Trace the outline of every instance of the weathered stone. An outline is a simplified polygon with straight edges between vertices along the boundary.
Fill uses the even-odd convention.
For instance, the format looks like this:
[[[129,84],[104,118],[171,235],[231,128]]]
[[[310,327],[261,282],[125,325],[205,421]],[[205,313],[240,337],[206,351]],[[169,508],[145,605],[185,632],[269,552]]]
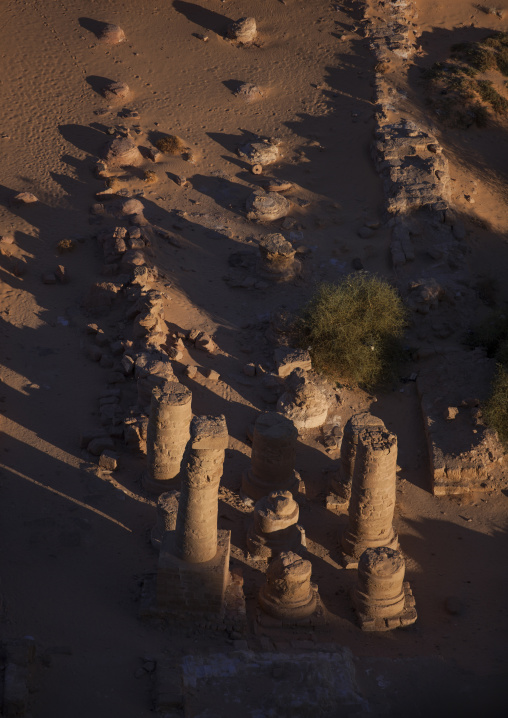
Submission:
[[[359,430],[353,473],[348,525],[342,536],[341,543],[344,564],[348,568],[355,568],[361,555],[366,549],[381,547],[398,549],[398,538],[393,526],[396,493],[397,437],[385,429],[376,425]]]
[[[103,150],[103,156],[110,168],[129,166],[138,166],[143,163],[143,158],[135,142],[131,138],[125,137],[115,139],[109,142]]]
[[[267,193],[262,190],[257,190],[248,197],[246,202],[247,218],[259,222],[268,222],[276,220],[286,216],[291,211],[291,202],[279,194],[274,192]]]
[[[414,606],[414,600],[408,584],[404,583],[405,563],[402,555],[399,551],[385,547],[369,548],[361,555],[358,565],[358,584],[352,595],[354,605],[362,630],[375,631],[390,630],[397,627],[410,625],[416,621],[417,615]]]
[[[110,450],[106,449],[101,454],[99,460],[99,466],[107,470],[113,471],[117,469],[119,457],[118,454]]]
[[[184,453],[190,434],[190,425],[192,414],[191,405],[192,395],[190,390],[177,382],[166,381],[153,389],[147,435],[147,470],[143,477],[143,484],[148,490],[160,493],[165,490],[165,483],[179,474]]]
[[[276,491],[262,498],[256,503],[253,514],[253,519],[248,531],[246,542],[249,553],[256,557],[267,559],[286,551],[293,551],[297,552],[302,549],[303,531],[298,525],[299,509],[298,505],[289,491]]]
[[[277,405],[278,411],[291,421],[299,431],[321,426],[325,423],[331,404],[333,393],[331,389],[322,378],[312,372],[307,372],[300,368],[293,370],[286,382],[286,390],[279,399]]]
[[[257,33],[257,27],[255,19],[252,17],[244,17],[230,24],[227,29],[227,36],[232,39],[242,44],[247,44],[251,43],[255,40]]]
[[[253,165],[259,164],[263,166],[275,163],[279,157],[279,147],[268,140],[259,140],[257,141],[253,141],[241,146],[237,150],[237,154],[242,158],[247,160]]]
[[[124,32],[118,25],[110,23],[105,23],[100,29],[98,35],[99,40],[105,44],[110,45],[115,45],[125,41],[126,37]]]
[[[298,433],[294,425],[280,414],[273,412],[266,412],[259,415],[255,423],[252,446],[251,467],[242,477],[242,494],[251,501],[256,501],[274,491],[295,490],[297,479],[295,471],[296,448]]]
[[[313,368],[310,354],[307,350],[289,347],[281,347],[274,350],[274,357],[277,368],[277,372],[278,376],[283,377],[289,376],[295,369],[299,369],[303,371],[309,371]]]
[[[102,93],[106,99],[111,100],[123,100],[127,98],[130,94],[130,89],[127,83],[118,81],[116,82],[111,82],[102,89]]]
[[[311,563],[292,552],[286,552],[281,554],[270,563],[266,575],[266,581],[259,592],[258,601],[262,611],[273,617],[289,621],[297,621],[311,616],[317,608],[317,591],[313,589],[310,581],[312,569]]]

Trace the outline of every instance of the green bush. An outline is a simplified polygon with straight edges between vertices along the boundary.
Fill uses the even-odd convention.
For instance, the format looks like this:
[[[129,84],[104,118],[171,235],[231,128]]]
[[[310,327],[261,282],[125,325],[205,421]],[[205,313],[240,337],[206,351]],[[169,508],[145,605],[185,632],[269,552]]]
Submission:
[[[483,408],[483,417],[487,425],[498,433],[499,438],[503,445],[508,449],[508,372],[505,367],[498,365],[497,373],[494,380],[490,396]]]
[[[350,275],[337,284],[324,283],[319,286],[314,296],[303,311],[299,328],[302,345],[309,346],[315,369],[345,383],[362,385],[369,388],[394,375],[401,353],[399,340],[406,324],[406,310],[395,288],[381,278],[363,272]]]

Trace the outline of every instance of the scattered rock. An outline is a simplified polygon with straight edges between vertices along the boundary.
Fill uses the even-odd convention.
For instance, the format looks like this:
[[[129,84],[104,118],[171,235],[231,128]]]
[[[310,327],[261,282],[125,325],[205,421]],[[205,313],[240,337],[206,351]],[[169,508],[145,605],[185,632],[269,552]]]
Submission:
[[[63,284],[67,284],[70,281],[69,274],[67,270],[64,265],[58,265],[55,271],[55,275],[58,281]]]
[[[144,205],[139,199],[132,198],[125,201],[122,206],[121,210],[122,214],[127,216],[136,215],[142,215],[144,210]]]
[[[374,236],[374,230],[369,227],[365,226],[360,228],[357,232],[357,233],[359,237],[365,239],[370,238]]]
[[[110,100],[115,100],[117,99],[122,100],[127,98],[130,94],[130,89],[128,85],[124,82],[111,82],[103,88],[102,93],[106,99]]]
[[[117,453],[107,449],[101,453],[99,460],[99,466],[107,470],[112,471],[116,470],[118,465],[118,461],[119,457]]]
[[[110,168],[129,166],[139,166],[143,161],[142,155],[134,141],[128,137],[122,137],[110,141],[105,147],[103,151],[103,156]]]
[[[248,103],[255,101],[264,96],[260,89],[256,85],[248,83],[241,83],[237,90],[236,90],[234,94]]]
[[[200,332],[195,340],[195,344],[196,348],[206,352],[210,354],[214,354],[217,350],[217,346],[211,337],[205,332]]]
[[[108,23],[103,25],[98,35],[99,40],[105,44],[111,45],[115,45],[125,41],[126,37],[124,32],[119,26],[115,24]]]
[[[274,357],[277,368],[277,373],[279,377],[285,377],[290,375],[295,369],[299,369],[303,371],[312,371],[312,364],[310,355],[308,351],[303,349],[283,347],[275,349]]]
[[[263,186],[267,192],[282,192],[289,191],[293,186],[292,182],[271,178],[266,180]]]
[[[220,376],[218,372],[212,369],[206,368],[204,369],[203,370],[203,375],[208,379],[213,382],[217,382],[219,380]]]
[[[237,149],[237,154],[244,159],[248,160],[253,165],[259,164],[263,166],[276,162],[279,157],[279,148],[268,140],[260,140],[258,141],[250,142],[242,146]]]
[[[243,367],[243,372],[246,376],[250,377],[254,377],[256,374],[256,365],[252,363],[248,363],[250,364],[245,364]]]
[[[251,17],[246,17],[238,19],[239,20],[230,24],[227,29],[227,37],[241,44],[247,44],[251,43],[255,40],[257,33],[257,27],[255,18]]]
[[[190,378],[194,378],[197,374],[197,367],[193,365],[190,365],[186,367],[185,372],[186,376]]]
[[[275,192],[271,192],[267,193],[262,190],[257,190],[248,197],[246,202],[247,218],[259,222],[268,222],[283,218],[288,214],[291,208],[291,202],[284,197]]]
[[[447,407],[444,412],[443,415],[444,419],[448,421],[454,420],[458,414],[460,410],[456,407]]]
[[[12,197],[12,202],[16,204],[32,204],[38,202],[38,198],[32,193],[28,192],[21,192]]]

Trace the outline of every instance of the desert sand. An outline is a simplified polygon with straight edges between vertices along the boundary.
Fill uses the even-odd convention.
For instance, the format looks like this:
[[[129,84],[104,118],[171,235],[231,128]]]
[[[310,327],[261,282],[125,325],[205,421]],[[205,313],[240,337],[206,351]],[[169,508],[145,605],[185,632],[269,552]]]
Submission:
[[[295,634],[275,631],[266,643],[253,631],[256,597],[266,569],[245,557],[245,537],[250,511],[239,498],[240,479],[250,460],[250,428],[258,413],[275,408],[260,371],[273,371],[273,342],[265,336],[274,311],[298,312],[321,281],[337,281],[359,266],[406,287],[408,269],[393,267],[383,183],[370,153],[378,112],[374,90],[376,61],[365,23],[387,10],[381,3],[280,0],[208,0],[134,3],[130,0],[47,2],[5,0],[0,11],[2,38],[0,236],[0,312],[1,350],[0,531],[1,641],[33,636],[37,649],[28,703],[33,718],[139,718],[153,714],[157,661],[169,658],[177,668],[184,658],[246,650],[290,654],[351,648],[367,715],[506,716],[508,495],[504,481],[455,496],[435,496],[420,400],[412,372],[440,373],[417,359],[391,388],[373,394],[343,387],[326,426],[343,425],[355,411],[373,411],[398,438],[396,526],[418,612],[416,625],[387,633],[362,633],[347,595],[356,578],[340,566],[337,546],[347,513],[325,508],[328,477],[339,457],[337,446],[326,447],[320,427],[300,433],[296,465],[306,489],[299,508],[314,580],[331,618],[327,629]],[[114,216],[117,202],[130,198],[140,199],[150,238],[149,263],[159,271],[153,287],[161,291],[168,334],[198,329],[212,335],[219,351],[209,355],[186,341],[178,358],[171,362],[176,379],[191,389],[193,414],[225,414],[229,436],[219,502],[219,528],[232,530],[231,566],[243,570],[249,627],[245,636],[138,619],[139,583],[156,570],[157,556],[149,541],[157,499],[140,484],[147,457],[126,447],[120,429],[113,438],[120,459],[116,471],[107,471],[80,445],[83,433],[100,428],[99,397],[108,391],[113,361],[92,362],[85,350],[94,341],[88,325],[95,323],[109,345],[132,338],[121,291],[106,313],[93,314],[89,289],[97,282],[110,282],[96,236],[109,227],[129,226],[129,218]],[[508,31],[508,6],[489,14],[467,0],[415,1],[415,55],[386,75],[399,95],[398,112],[436,137],[449,163],[450,202],[465,227],[462,273],[463,296],[446,308],[446,345],[425,322],[407,340],[422,346],[439,344],[433,355],[447,365],[468,326],[485,318],[489,310],[473,288],[481,277],[498,284],[497,307],[508,301],[507,117],[492,115],[485,128],[458,129],[444,125],[428,106],[419,71],[447,58],[452,43],[474,41],[494,31]],[[299,251],[301,275],[290,282],[237,285],[226,279],[269,232],[281,232]],[[248,220],[245,203],[250,194],[275,178],[289,183],[290,217],[265,224]],[[114,172],[113,199],[96,197],[107,188],[95,169],[109,140],[128,135],[142,150],[139,166]],[[280,157],[256,175],[236,148],[258,137],[276,140]],[[211,691],[209,711],[206,696],[188,696],[185,716],[256,715],[241,707],[224,714]],[[258,34],[253,44],[241,45],[225,37],[227,24],[247,15],[256,18]],[[156,141],[168,133],[183,138],[184,151],[156,156]],[[125,41],[112,45],[99,38],[104,22],[117,24],[125,33]],[[120,385],[124,417],[135,402],[135,383],[128,377]],[[111,81],[129,86],[126,97],[103,91]],[[12,199],[20,192],[34,193],[37,203],[21,203]],[[57,244],[72,239],[75,251],[59,254]],[[454,407],[446,382],[438,399]],[[246,363],[265,368],[247,377]],[[193,379],[184,370],[190,365],[199,367]],[[259,91],[237,92],[243,82]],[[334,709],[318,715],[343,715]],[[166,715],[184,715],[182,707]]]

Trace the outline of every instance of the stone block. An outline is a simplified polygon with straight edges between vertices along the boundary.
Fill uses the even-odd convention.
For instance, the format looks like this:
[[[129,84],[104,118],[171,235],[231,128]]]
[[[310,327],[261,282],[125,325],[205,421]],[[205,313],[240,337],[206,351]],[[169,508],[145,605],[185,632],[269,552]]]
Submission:
[[[159,613],[170,613],[174,612],[209,613],[221,614],[224,609],[224,599],[227,585],[229,581],[230,531],[221,530],[217,536],[217,553],[211,560],[201,563],[189,563],[176,557],[174,545],[175,537],[174,532],[167,532],[163,539],[159,555],[156,589],[156,606]]]

